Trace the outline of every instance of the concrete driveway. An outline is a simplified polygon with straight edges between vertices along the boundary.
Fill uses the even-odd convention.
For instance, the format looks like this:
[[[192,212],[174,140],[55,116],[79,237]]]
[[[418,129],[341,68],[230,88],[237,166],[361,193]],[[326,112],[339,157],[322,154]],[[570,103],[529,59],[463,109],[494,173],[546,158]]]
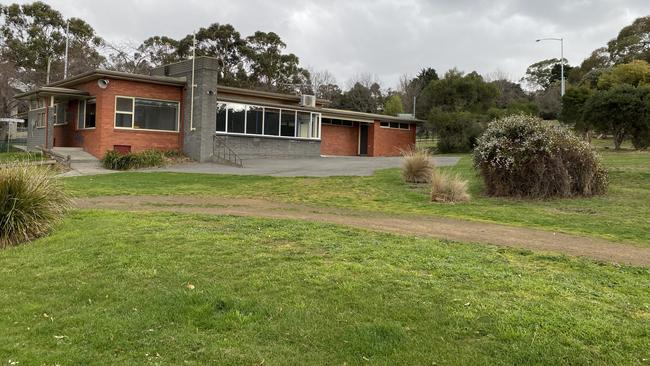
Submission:
[[[243,168],[234,167],[210,163],[188,163],[165,167],[139,170],[145,172],[169,172],[192,173],[277,176],[292,177],[300,176],[317,177],[342,176],[371,176],[376,170],[400,167],[402,162],[402,157],[320,157],[318,158],[290,159],[257,159],[245,160]],[[459,161],[460,157],[433,157],[436,166],[453,166]]]

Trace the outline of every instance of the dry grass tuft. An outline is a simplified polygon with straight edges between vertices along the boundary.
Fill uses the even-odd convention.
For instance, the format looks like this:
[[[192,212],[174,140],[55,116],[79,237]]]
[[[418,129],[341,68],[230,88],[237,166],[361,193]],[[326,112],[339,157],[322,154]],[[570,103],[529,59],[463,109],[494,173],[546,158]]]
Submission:
[[[0,170],[0,248],[11,246],[39,237],[48,233],[52,228],[62,217],[69,207],[71,202],[59,181],[53,177],[52,171],[42,166],[35,166],[22,162],[16,162]]]
[[[432,201],[449,203],[469,201],[470,197],[467,191],[467,181],[461,179],[456,175],[451,175],[446,173],[434,172],[431,176],[431,197]]]
[[[406,182],[413,183],[428,183],[430,180],[434,170],[435,166],[429,154],[426,150],[414,150],[406,150],[402,151],[403,158],[402,173],[403,178]]]

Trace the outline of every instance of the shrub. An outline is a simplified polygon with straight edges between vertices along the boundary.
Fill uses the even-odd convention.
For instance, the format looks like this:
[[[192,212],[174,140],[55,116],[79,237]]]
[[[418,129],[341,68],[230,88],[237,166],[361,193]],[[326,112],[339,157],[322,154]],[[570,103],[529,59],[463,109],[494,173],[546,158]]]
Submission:
[[[442,153],[459,152],[467,152],[472,150],[478,137],[481,133],[483,129],[480,116],[469,112],[443,112],[434,108],[429,117],[431,123],[435,132],[438,137],[437,150]]]
[[[479,139],[474,154],[474,164],[483,178],[488,195],[540,198],[553,197],[588,196],[605,193],[607,185],[607,175],[598,157],[588,144],[579,138],[568,128],[547,122],[535,117],[519,115],[502,118],[491,123]]]
[[[37,166],[31,166],[24,162],[18,162],[3,168],[0,172],[0,248],[15,245],[42,236],[51,230],[54,224],[58,222],[69,207],[70,201],[59,181],[54,178],[51,171],[43,167]]]
[[[402,151],[403,158],[402,171],[402,175],[404,180],[411,183],[424,183],[429,182],[434,168],[434,164],[429,154],[426,150],[412,150]]]
[[[146,150],[146,151],[135,153],[131,153],[123,154],[116,151],[107,151],[102,160],[102,163],[105,168],[115,170],[127,170],[148,167],[163,166],[165,159],[165,153],[155,150]]]
[[[470,196],[467,191],[467,181],[461,179],[456,175],[450,175],[446,173],[434,172],[431,177],[431,200],[437,202],[464,202],[469,200]]]

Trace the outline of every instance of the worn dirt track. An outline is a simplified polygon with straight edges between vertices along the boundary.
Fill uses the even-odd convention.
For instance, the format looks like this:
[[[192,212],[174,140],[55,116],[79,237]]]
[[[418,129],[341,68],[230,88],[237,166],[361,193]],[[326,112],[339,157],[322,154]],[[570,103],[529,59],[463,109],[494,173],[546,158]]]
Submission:
[[[275,202],[265,200],[213,197],[166,196],[107,196],[76,199],[76,207],[86,209],[113,209],[133,211],[163,211],[220,215],[227,215],[283,219],[294,219],[337,224],[392,233],[421,236],[465,242],[489,244],[585,257],[605,262],[627,264],[637,266],[650,267],[650,247],[608,241],[603,239],[578,236],[535,229],[438,217],[404,216],[391,216],[386,214],[348,211],[339,209]]]

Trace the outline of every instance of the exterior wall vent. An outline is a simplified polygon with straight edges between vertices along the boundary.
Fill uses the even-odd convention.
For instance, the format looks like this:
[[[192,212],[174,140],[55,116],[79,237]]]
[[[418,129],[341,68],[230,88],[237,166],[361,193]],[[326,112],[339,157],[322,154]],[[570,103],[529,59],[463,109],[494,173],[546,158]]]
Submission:
[[[315,107],[316,105],[316,97],[313,95],[301,95],[300,105],[302,106],[311,107]]]

